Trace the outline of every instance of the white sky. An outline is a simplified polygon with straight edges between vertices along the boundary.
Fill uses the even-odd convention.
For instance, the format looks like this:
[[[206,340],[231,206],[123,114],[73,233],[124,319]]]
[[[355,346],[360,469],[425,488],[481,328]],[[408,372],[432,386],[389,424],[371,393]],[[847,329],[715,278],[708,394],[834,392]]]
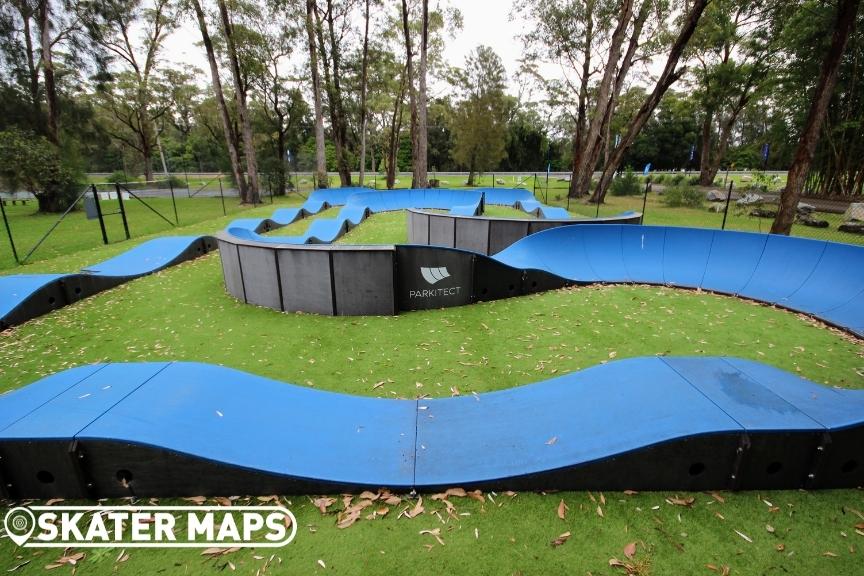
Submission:
[[[451,0],[450,5],[459,9],[463,17],[463,30],[454,38],[447,38],[445,44],[445,58],[451,65],[461,66],[469,52],[481,44],[491,47],[501,58],[506,69],[512,86],[522,49],[517,37],[521,30],[521,24],[508,21],[513,0]],[[196,24],[190,20],[186,20],[178,29],[165,39],[162,55],[163,59],[169,62],[193,64],[205,72],[206,81],[209,81],[208,66],[203,48],[196,45],[200,40],[200,34]],[[305,46],[299,52],[305,56]],[[433,0],[429,3],[434,5],[437,1]],[[363,22],[357,22],[358,29]],[[370,28],[370,36],[375,31]]]

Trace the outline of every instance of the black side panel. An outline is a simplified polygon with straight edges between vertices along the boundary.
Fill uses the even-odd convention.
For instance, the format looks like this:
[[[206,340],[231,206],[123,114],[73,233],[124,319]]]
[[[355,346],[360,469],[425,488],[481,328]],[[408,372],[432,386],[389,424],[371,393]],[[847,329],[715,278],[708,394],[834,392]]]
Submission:
[[[356,492],[380,487],[293,477],[257,471],[216,462],[150,446],[103,440],[82,440],[87,476],[92,479],[95,494],[100,498],[129,496],[154,497],[204,495],[208,496],[242,494],[302,494]],[[410,487],[393,486],[388,488],[410,489]]]
[[[485,482],[464,484],[464,488],[479,488],[485,490],[512,490],[516,491],[553,489],[558,490],[670,490],[693,491],[726,489],[731,487],[731,475],[736,461],[736,452],[740,439],[739,434],[717,434],[671,441],[581,465],[516,477],[498,479]],[[422,486],[422,491],[436,491],[448,488],[444,486]]]
[[[484,257],[478,257],[474,270],[474,297],[476,301],[489,301],[512,297],[523,294],[523,271],[509,267],[497,261]]]
[[[68,305],[65,292],[59,280],[47,284],[32,294],[15,308],[0,321],[0,329],[21,324],[27,321]]]
[[[832,432],[827,442],[823,442],[824,448],[818,451],[817,458],[813,471],[812,488],[847,488],[864,486],[864,426],[858,426],[838,431]]]
[[[472,271],[476,255],[466,252],[437,247],[407,246],[396,246],[396,293],[397,310],[414,310],[433,309],[465,305],[471,302],[473,276]]]
[[[737,489],[794,489],[803,488],[818,444],[822,435],[820,432],[796,432],[774,433],[750,432],[749,437],[749,447],[745,450],[738,476]]]
[[[16,498],[85,498],[92,494],[87,486],[89,482],[82,473],[82,462],[74,448],[74,443],[69,440],[57,439],[55,440],[6,440],[0,443],[0,454],[4,462],[13,463],[3,468],[3,474],[9,496]]]

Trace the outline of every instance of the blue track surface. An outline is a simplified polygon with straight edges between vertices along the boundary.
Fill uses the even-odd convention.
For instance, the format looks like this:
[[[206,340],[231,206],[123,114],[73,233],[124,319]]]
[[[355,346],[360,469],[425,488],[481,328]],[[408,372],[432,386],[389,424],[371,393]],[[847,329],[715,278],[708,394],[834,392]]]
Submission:
[[[537,201],[531,192],[525,189],[491,188],[477,188],[469,190],[439,189],[417,189],[374,191],[364,188],[342,188],[314,191],[302,207],[276,210],[270,219],[241,219],[231,222],[227,228],[229,233],[240,238],[268,243],[291,244],[331,243],[373,213],[409,209],[428,209],[447,210],[453,215],[470,216],[481,214],[483,204],[511,206],[541,218],[552,219],[567,219],[572,218],[566,209],[548,206]],[[312,223],[305,234],[296,236],[268,237],[260,236],[258,232],[272,230],[289,224],[323,209],[343,205],[336,219],[318,219]]]
[[[812,438],[864,428],[864,391],[830,389],[762,364],[731,358],[649,358],[617,361],[528,386],[474,396],[413,400],[376,399],[324,392],[282,383],[222,367],[195,363],[149,363],[111,364],[71,369],[0,397],[0,450],[9,442],[77,441],[90,459],[101,460],[100,450],[110,450],[113,458],[121,458],[110,446],[170,453],[174,457],[220,465],[225,475],[236,469],[302,480],[323,490],[336,485],[427,489],[455,485],[525,485],[526,480],[545,488],[568,487],[566,477],[579,478],[580,467],[643,453],[648,462],[655,447],[739,437],[782,439],[767,451],[780,455],[790,438]],[[709,469],[725,459],[710,453],[699,456]],[[147,468],[130,471],[146,486]],[[804,476],[786,480],[803,486]]]
[[[160,270],[205,253],[215,248],[215,242],[208,236],[171,236],[149,240],[115,257],[84,269],[80,273],[68,274],[0,275],[0,328],[19,323],[125,282]]]
[[[806,313],[864,337],[864,247],[791,237],[708,229],[617,225],[562,227],[539,232],[521,240],[491,258],[512,267],[541,270],[578,283],[640,283],[696,288],[738,296]]]

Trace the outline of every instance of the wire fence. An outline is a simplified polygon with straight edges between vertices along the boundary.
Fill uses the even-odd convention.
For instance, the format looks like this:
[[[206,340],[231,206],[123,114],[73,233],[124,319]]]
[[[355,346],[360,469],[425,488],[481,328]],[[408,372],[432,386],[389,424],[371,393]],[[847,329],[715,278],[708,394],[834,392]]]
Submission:
[[[29,194],[1,194],[6,247],[0,248],[0,270],[14,268],[17,264],[49,259],[132,238],[164,233],[187,226],[185,233],[199,232],[194,225],[202,223],[201,233],[213,227],[211,220],[236,216],[252,207],[240,204],[236,186],[223,174],[183,174],[157,181],[112,183],[91,176],[95,181],[82,190],[74,209],[62,215],[39,214],[37,201]],[[697,227],[767,233],[771,227],[785,180],[785,173],[756,174],[738,173],[720,174],[712,187],[693,186],[693,174],[652,174],[650,187],[645,177],[635,177],[636,184],[625,189],[625,195],[617,195],[615,186],[602,204],[591,203],[585,198],[569,198],[570,181],[567,173],[475,173],[473,186],[519,188],[531,191],[538,200],[550,205],[566,207],[574,216],[591,218],[614,215],[629,210],[643,212],[643,224]],[[850,199],[804,198],[800,203],[792,233],[796,236],[864,245],[864,203]],[[291,202],[299,205],[314,189],[316,182],[312,173],[289,173],[286,178],[262,172],[260,182],[262,204],[280,203],[281,185]],[[463,172],[434,172],[429,174],[432,185],[443,188],[467,188],[470,175]],[[363,185],[372,189],[386,190],[386,175],[367,172]],[[411,188],[411,173],[397,173],[394,188]],[[330,175],[329,187],[340,186],[338,175]],[[360,184],[355,173],[351,184]]]

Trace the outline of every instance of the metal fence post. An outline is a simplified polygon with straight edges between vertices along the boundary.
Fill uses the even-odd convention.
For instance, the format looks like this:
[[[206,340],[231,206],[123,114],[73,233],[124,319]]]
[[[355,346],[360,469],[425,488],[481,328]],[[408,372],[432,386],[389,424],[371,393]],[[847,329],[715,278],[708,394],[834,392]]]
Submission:
[[[645,192],[644,190],[642,213],[640,217],[640,225],[644,224],[644,219],[647,202],[647,198],[648,194],[651,189],[651,182],[649,177],[646,181]]]
[[[0,200],[0,211],[2,211],[2,216],[9,240],[13,255],[15,260],[18,265],[20,262],[17,251],[15,246],[13,237],[5,209],[5,200]]]
[[[221,176],[218,179],[221,203],[223,211],[223,216],[228,214],[226,213],[225,203],[222,183]]]
[[[109,243],[103,215],[102,211],[98,192],[95,183],[91,185],[91,190],[94,196],[94,202],[98,217],[102,236],[103,242],[106,246]]]
[[[129,230],[128,223],[123,200],[121,188],[119,183],[115,183],[115,187],[119,204],[120,212],[124,229],[125,234],[127,241],[131,238]]]
[[[168,182],[171,195],[172,203],[175,216],[175,224],[179,225],[179,220],[176,202],[175,195],[173,187],[173,183],[171,182],[171,178],[169,175]],[[188,191],[188,186],[187,189]]]
[[[727,219],[728,211],[731,199],[731,195],[732,189],[734,185],[734,182],[729,182],[729,185],[728,189],[726,202],[724,210],[723,218],[721,228],[721,230],[725,230],[726,223]]]

